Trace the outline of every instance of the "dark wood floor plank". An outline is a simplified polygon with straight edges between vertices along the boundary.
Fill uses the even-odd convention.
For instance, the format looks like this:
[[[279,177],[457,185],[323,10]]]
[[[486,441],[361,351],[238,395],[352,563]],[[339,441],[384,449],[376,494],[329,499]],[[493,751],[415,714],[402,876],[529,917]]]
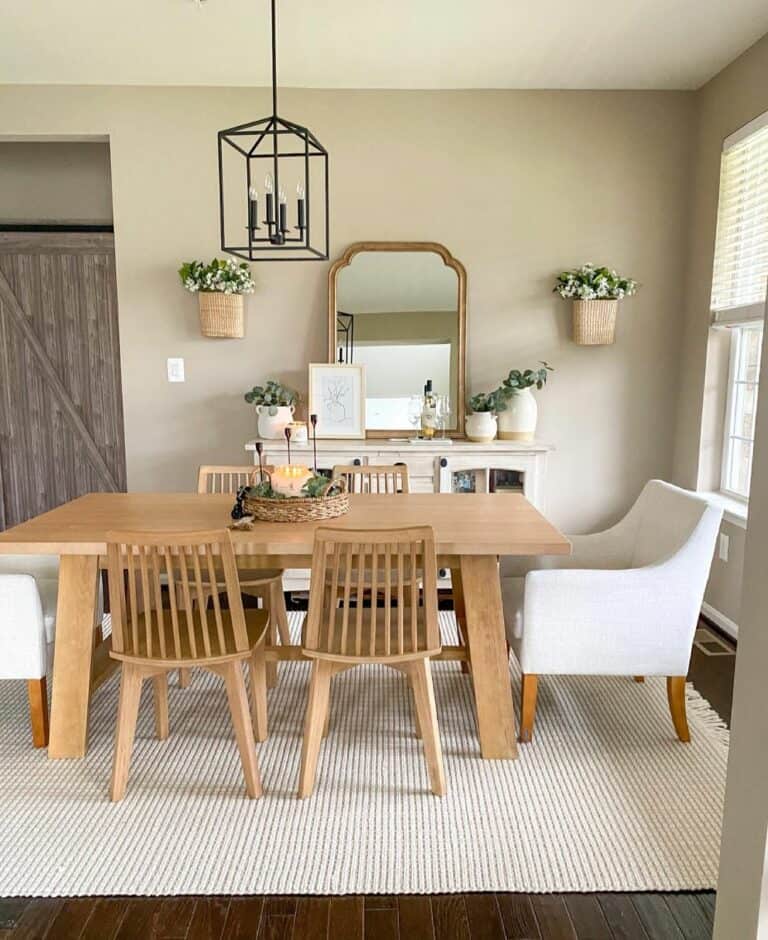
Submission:
[[[126,898],[99,898],[96,902],[90,917],[81,935],[80,940],[114,940],[127,910],[128,902]]]
[[[332,897],[329,915],[329,937],[334,938],[338,937],[347,940],[359,940],[363,937],[364,921],[364,898],[358,896]]]
[[[153,940],[186,940],[189,930],[196,907],[197,902],[194,897],[169,897],[162,899],[155,917]]]
[[[293,940],[327,940],[329,933],[330,899],[326,897],[310,897],[298,898],[294,925]]]
[[[694,894],[686,894],[670,893],[663,896],[686,940],[709,940],[712,935],[712,923]]]
[[[505,940],[505,932],[499,908],[495,895],[488,893],[471,893],[464,896],[466,911],[472,940]]]
[[[597,896],[608,924],[617,940],[648,940],[648,936],[630,895],[606,893]]]
[[[5,898],[0,900],[0,930],[14,928],[30,900],[26,898]]]
[[[430,898],[424,895],[404,895],[397,898],[400,940],[434,940],[434,931]]]
[[[136,897],[129,900],[126,911],[117,933],[117,940],[147,940],[153,933],[155,918],[161,904],[161,898]]]
[[[435,936],[436,940],[470,940],[469,924],[463,895],[456,894],[454,895],[436,895],[431,897],[432,915]]]
[[[258,936],[258,940],[291,940],[295,921],[295,915],[273,914],[270,915],[264,914],[261,920]]]
[[[230,898],[225,896],[198,897],[193,913],[190,926],[187,935],[187,940],[221,940],[230,907]]]
[[[531,902],[541,935],[544,940],[576,940],[576,936],[562,895],[544,895],[539,894],[531,896]]]
[[[254,940],[258,937],[264,906],[264,899],[260,897],[232,897],[230,902],[222,935],[222,940]]]
[[[364,940],[398,940],[399,934],[397,910],[392,908],[364,908]]]
[[[45,937],[51,940],[79,940],[87,922],[95,906],[93,898],[74,898],[66,899],[60,910],[51,923]]]
[[[683,936],[671,911],[661,895],[652,893],[639,893],[631,895],[632,901],[642,921],[646,931],[651,940],[658,938],[669,938],[669,940],[683,940]]]
[[[564,898],[573,927],[579,940],[611,940],[613,935],[608,925],[599,902],[594,895],[584,894],[566,894]]]
[[[505,893],[496,895],[506,935],[509,940],[540,940],[541,935],[533,909],[530,896],[525,894]]]
[[[287,895],[283,896],[267,896],[264,900],[264,912],[265,916],[271,915],[292,916],[296,914],[298,899],[294,896]]]
[[[31,899],[20,916],[12,933],[14,940],[40,940],[63,906],[65,900],[58,898]]]
[[[395,896],[389,895],[380,895],[369,895],[365,896],[364,903],[365,910],[388,909],[397,909],[397,900]]]

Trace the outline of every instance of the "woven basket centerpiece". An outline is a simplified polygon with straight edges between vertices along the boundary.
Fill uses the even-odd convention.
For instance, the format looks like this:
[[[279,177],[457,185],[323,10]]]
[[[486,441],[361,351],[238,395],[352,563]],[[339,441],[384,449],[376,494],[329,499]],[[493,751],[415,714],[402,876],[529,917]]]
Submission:
[[[266,481],[245,491],[242,502],[243,510],[260,521],[275,522],[296,522],[319,521],[335,518],[349,512],[349,497],[344,479],[334,480],[322,479],[307,471],[308,477],[296,473],[297,480],[292,487],[290,483],[284,485],[278,481],[281,469],[287,470],[292,468],[277,468],[273,474],[265,473]],[[307,485],[312,495],[306,495],[305,485]],[[290,491],[298,495],[287,495]]]

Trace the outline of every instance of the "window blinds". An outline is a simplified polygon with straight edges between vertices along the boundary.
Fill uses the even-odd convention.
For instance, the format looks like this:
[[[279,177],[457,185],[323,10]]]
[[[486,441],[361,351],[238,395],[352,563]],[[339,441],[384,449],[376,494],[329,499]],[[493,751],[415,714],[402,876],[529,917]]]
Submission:
[[[768,275],[768,115],[764,115],[725,142],[721,165],[720,191],[711,304],[717,322],[724,323],[763,317]]]

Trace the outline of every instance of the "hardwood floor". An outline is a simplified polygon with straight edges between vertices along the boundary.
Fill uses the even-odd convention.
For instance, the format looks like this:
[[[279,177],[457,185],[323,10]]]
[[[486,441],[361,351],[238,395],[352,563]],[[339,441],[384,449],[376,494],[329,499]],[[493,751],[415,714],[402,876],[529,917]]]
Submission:
[[[430,896],[282,897],[0,899],[0,940],[498,940],[704,940],[711,938],[716,895],[711,893],[522,895],[518,894],[466,894]],[[735,656],[709,654],[698,645],[694,648],[689,678],[724,719],[729,721]]]

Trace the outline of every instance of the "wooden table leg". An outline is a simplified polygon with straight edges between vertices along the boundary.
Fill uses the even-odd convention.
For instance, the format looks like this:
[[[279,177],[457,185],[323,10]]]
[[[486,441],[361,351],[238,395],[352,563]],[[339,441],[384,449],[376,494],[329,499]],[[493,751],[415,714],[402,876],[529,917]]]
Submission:
[[[461,556],[461,573],[467,630],[467,641],[471,663],[482,757],[488,759],[517,758],[517,751],[512,692],[509,672],[500,583],[496,556]]]
[[[48,756],[52,759],[85,757],[87,746],[87,729],[93,647],[93,635],[97,593],[98,556],[63,555],[60,560],[49,749]]]

